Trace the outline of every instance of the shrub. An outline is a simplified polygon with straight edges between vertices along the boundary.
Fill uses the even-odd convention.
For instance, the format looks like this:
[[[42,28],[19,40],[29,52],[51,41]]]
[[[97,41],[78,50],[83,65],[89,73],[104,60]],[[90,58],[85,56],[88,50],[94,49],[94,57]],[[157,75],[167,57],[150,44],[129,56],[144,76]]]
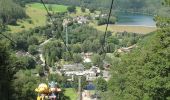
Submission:
[[[22,24],[21,28],[25,28],[24,24],[23,26]]]
[[[28,21],[29,24],[33,24],[33,22],[30,18]]]

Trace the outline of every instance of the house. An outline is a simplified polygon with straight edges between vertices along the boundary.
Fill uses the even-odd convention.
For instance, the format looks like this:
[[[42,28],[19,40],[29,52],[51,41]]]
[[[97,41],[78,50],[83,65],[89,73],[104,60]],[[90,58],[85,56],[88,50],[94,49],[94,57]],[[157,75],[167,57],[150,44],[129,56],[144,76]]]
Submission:
[[[84,59],[83,62],[86,63],[91,63],[92,62],[90,58],[82,58]]]
[[[99,16],[101,15],[97,14],[92,16],[93,20],[98,19],[101,17]]]
[[[96,74],[100,74],[101,71],[99,70],[101,69],[95,66],[92,66],[90,69],[90,71],[94,71]]]
[[[63,22],[63,24],[61,25],[65,26],[72,22],[70,19],[64,19]]]
[[[123,47],[117,50],[118,53],[129,52],[134,48],[137,47],[136,44],[128,47]]]
[[[101,71],[98,67],[94,66],[93,65],[90,69],[83,72],[86,77],[87,82],[88,81],[92,81],[96,79],[99,75],[101,72]]]
[[[85,76],[86,77],[86,81],[92,81],[96,79],[100,73],[101,72],[99,68],[94,66],[87,70],[82,69],[84,68],[84,65],[83,67],[80,63],[78,68],[73,68],[76,66],[74,65],[64,65],[62,71],[65,71],[63,72],[64,76],[65,76],[69,77],[66,79],[69,81],[73,81],[74,80],[74,76]]]
[[[80,24],[86,24],[88,21],[87,17],[82,16],[78,16],[74,18],[73,17],[73,21],[75,21]]]
[[[91,70],[88,70],[84,71],[67,71],[63,74],[69,78],[66,80],[71,81],[75,80],[74,79],[74,76],[85,76],[86,77],[86,81],[92,81],[96,79],[97,77],[97,73]]]
[[[92,81],[96,79],[97,77],[97,73],[91,70],[87,70],[83,72],[85,77],[86,77],[86,81]]]
[[[93,54],[94,53],[83,53],[85,52],[81,53],[83,60],[84,58],[83,62],[88,63],[92,62],[91,59],[91,58]]]
[[[65,71],[84,71],[84,67],[83,64],[77,63],[79,64],[73,64],[63,65],[63,68],[60,70]]]
[[[107,17],[107,14],[102,14],[100,15],[102,18]]]

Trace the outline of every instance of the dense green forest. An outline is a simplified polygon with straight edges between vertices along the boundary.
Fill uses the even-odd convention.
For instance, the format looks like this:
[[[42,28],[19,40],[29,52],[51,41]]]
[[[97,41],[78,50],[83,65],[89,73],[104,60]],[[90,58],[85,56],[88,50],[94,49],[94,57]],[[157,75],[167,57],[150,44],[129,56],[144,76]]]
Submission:
[[[117,100],[169,100],[170,96],[170,88],[169,86],[170,82],[169,78],[170,68],[170,58],[169,54],[170,38],[170,34],[169,22],[170,18],[164,17],[159,17],[155,20],[157,20],[157,26],[162,28],[155,32],[151,33],[143,39],[142,40],[138,42],[138,47],[130,53],[122,56],[120,61],[119,58],[113,58],[118,60],[113,61],[112,73],[112,77],[108,83],[109,90],[110,91],[106,92],[106,96],[110,94],[111,97],[106,99],[108,100],[112,100],[113,97]],[[103,98],[103,100],[107,100],[105,99]],[[105,95],[102,96],[105,97]],[[165,1],[168,2],[170,1]]]
[[[112,73],[113,73],[112,77],[108,84],[109,84],[109,88],[111,92],[111,94],[114,94],[113,98],[124,100],[130,99],[133,100],[140,100],[144,99],[155,100],[161,99],[165,100],[169,98],[169,93],[170,89],[169,84],[170,84],[169,77],[169,59],[170,61],[169,54],[169,42],[170,44],[169,37],[169,28],[167,29],[163,29],[158,31],[146,37],[141,41],[138,44],[139,47],[135,50],[134,49],[132,53],[121,56],[121,60],[117,65],[117,61],[113,63]],[[109,100],[113,100],[111,99],[106,99]]]
[[[2,22],[4,24],[11,24],[16,25],[17,18],[18,19],[20,19],[26,17],[26,13],[25,13],[24,9],[17,4],[15,3],[11,0],[1,0],[0,3],[0,8],[1,6],[0,11],[0,22]]]

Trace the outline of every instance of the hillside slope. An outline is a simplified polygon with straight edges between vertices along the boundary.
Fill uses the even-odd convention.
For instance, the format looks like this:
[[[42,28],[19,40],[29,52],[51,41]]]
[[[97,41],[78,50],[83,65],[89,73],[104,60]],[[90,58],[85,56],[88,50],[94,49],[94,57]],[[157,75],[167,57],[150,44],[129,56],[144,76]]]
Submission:
[[[145,38],[138,43],[138,45],[137,49],[132,51],[132,52],[122,56],[121,59],[121,63],[118,64],[113,66],[113,74],[111,79],[109,83],[110,89],[112,91],[114,91],[114,96],[115,100],[120,100],[118,99],[125,100],[165,100],[169,98],[170,94],[170,82],[169,78],[170,68],[170,28],[165,28],[167,29],[162,29],[145,37]]]

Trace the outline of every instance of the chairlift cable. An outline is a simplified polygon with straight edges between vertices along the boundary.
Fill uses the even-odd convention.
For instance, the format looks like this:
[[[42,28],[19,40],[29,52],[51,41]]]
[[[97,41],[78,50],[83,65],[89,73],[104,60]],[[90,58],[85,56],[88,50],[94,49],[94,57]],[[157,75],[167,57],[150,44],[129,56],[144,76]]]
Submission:
[[[115,0],[112,0],[110,8],[109,15],[107,21],[106,29],[105,30],[104,37],[102,43],[103,41],[102,46],[102,48],[105,55],[104,54],[104,59],[106,54],[105,48],[106,40],[106,36],[109,24],[112,10],[113,6]]]
[[[4,34],[2,33],[0,33],[0,34],[9,40],[15,45],[16,45],[16,42]]]

